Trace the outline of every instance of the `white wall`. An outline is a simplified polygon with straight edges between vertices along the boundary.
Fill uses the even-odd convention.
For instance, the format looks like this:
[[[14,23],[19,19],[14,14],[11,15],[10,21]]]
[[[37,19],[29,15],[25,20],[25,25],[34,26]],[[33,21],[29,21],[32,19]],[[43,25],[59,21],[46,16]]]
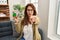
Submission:
[[[49,0],[39,0],[39,9],[38,7],[39,11],[38,9],[38,14],[40,18],[40,20],[41,22],[39,27],[43,30],[43,34],[44,40],[49,40],[47,36],[47,33],[48,29],[47,31],[48,27],[48,20],[49,8]]]

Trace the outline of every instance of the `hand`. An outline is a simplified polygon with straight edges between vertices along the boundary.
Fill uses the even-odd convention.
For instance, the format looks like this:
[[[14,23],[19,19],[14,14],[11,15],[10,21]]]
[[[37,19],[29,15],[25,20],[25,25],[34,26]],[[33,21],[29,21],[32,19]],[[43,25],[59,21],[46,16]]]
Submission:
[[[29,20],[31,23],[32,25],[36,20],[36,16],[31,16]]]
[[[15,19],[15,22],[18,23],[18,19]]]
[[[15,22],[16,25],[18,22],[18,17],[14,17],[13,19]]]

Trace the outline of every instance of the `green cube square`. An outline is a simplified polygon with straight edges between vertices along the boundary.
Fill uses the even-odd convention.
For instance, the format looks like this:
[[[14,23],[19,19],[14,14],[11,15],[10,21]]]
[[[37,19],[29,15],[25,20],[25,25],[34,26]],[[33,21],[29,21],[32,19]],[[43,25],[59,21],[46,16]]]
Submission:
[[[14,11],[13,13],[13,17],[16,17],[16,13]]]

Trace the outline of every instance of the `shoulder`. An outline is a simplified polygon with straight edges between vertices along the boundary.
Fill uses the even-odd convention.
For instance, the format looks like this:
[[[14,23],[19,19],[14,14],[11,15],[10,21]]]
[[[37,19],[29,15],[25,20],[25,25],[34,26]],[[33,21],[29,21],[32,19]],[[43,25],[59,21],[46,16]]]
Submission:
[[[40,19],[37,15],[36,17],[36,21],[40,21]]]

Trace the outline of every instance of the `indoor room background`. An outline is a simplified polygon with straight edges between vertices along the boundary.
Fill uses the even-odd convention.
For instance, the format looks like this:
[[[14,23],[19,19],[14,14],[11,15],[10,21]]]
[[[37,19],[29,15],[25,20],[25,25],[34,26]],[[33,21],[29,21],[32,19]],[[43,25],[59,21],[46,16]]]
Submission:
[[[38,5],[37,9],[38,15],[40,19],[40,23],[41,22],[39,26],[39,28],[43,30],[43,34],[44,40],[51,40],[47,37],[48,25],[48,20],[49,8],[49,0],[19,0],[15,1],[17,0],[9,0],[10,13],[10,17],[11,21],[13,18],[12,18],[13,6],[14,4],[18,4],[25,5],[30,2],[32,1],[32,4],[33,2],[34,1],[38,1],[33,4],[38,4],[37,5]],[[35,5],[35,6],[36,6],[36,5]]]

